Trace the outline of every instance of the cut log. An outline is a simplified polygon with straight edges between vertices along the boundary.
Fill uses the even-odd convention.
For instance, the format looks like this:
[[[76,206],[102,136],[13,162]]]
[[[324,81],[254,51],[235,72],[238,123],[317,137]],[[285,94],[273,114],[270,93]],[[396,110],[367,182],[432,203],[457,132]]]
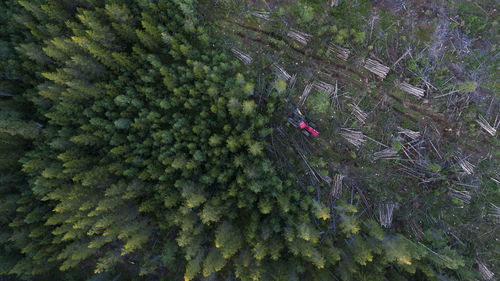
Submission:
[[[374,153],[373,158],[374,156],[374,161],[381,159],[392,159],[398,156],[398,151],[395,149],[391,147]]]
[[[397,203],[389,203],[385,204],[380,204],[379,207],[379,221],[381,226],[387,228],[389,228],[392,224],[394,210],[396,209],[397,205]]]
[[[269,12],[259,11],[250,11],[249,13],[254,16],[265,20],[269,20],[270,13]]]
[[[315,83],[308,83],[310,84],[306,85],[302,94],[299,98],[299,101],[298,103],[301,107],[304,104],[314,84]]]
[[[291,37],[292,38],[304,45],[307,45],[308,41],[312,38],[312,35],[302,32],[298,31],[294,29],[292,29],[288,31],[287,36]]]
[[[287,81],[291,79],[291,75],[286,72],[282,67],[275,63],[273,66],[274,70],[275,70],[276,74],[284,80]]]
[[[405,92],[420,98],[424,97],[425,93],[425,90],[422,89],[414,86],[408,83],[404,82],[399,84],[399,89],[403,90]]]
[[[347,105],[350,108],[351,112],[361,124],[365,124],[366,119],[368,115],[363,111],[361,109],[358,105],[352,103]]]
[[[361,60],[361,66],[377,76],[382,79],[386,79],[385,78],[388,73],[390,69],[390,68],[386,66],[375,60],[368,58]]]
[[[231,50],[234,55],[245,64],[247,64],[251,63],[252,59],[252,57],[251,56],[236,48],[232,48]]]
[[[362,132],[358,131],[356,131],[346,128],[342,128],[343,132],[341,134],[348,142],[357,147],[358,147],[364,144],[366,141]]]
[[[496,129],[489,124],[489,123],[483,116],[479,115],[479,119],[475,121],[482,127],[482,128],[492,136],[494,137],[496,134]]]
[[[339,46],[334,44],[330,44],[330,45],[328,48],[329,52],[338,58],[342,60],[347,61],[348,58],[350,54],[351,53],[349,49],[345,48]]]

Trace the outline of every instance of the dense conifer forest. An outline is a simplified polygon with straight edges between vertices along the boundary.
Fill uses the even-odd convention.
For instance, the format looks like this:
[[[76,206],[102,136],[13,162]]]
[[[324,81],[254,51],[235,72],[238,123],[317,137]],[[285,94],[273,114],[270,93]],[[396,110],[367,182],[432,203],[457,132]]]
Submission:
[[[383,45],[380,32],[396,26],[389,23],[357,25],[356,18],[376,6],[373,1],[263,1],[129,0],[3,0],[0,5],[0,280],[364,280],[495,280],[500,258],[500,146],[496,132],[499,103],[495,48],[486,54],[495,60],[480,58],[490,74],[454,80],[458,89],[439,84],[438,77],[452,74],[435,71],[428,83],[447,94],[448,103],[433,104],[428,111],[421,110],[428,102],[415,105],[422,92],[414,86],[419,79],[405,81],[416,96],[403,103],[402,91],[391,90],[399,76],[386,73],[380,62],[346,60],[335,82],[327,83],[305,77],[314,71],[304,64],[315,63],[314,76],[331,72],[320,65],[333,53],[365,55]],[[439,113],[463,115],[451,107],[469,95],[460,126],[471,139],[421,137],[428,154],[415,145],[424,127],[435,123],[438,132],[457,127]],[[465,20],[460,29],[472,37],[497,29],[498,19],[484,21],[457,5],[455,12]],[[305,135],[289,121],[298,106],[318,123],[319,136]],[[390,69],[397,73],[400,61],[416,73],[423,63],[403,56]],[[481,47],[498,44],[494,31]],[[292,28],[292,24],[303,29],[309,26],[311,35]],[[380,105],[383,113],[363,112]],[[319,16],[325,14],[330,19],[339,19],[336,25]],[[394,16],[381,15],[382,21],[395,21]],[[341,85],[350,99],[342,101]],[[354,70],[354,66],[365,66],[365,72]],[[391,134],[387,124],[400,129]],[[431,37],[420,29],[419,37]],[[482,93],[481,100],[469,93]]]

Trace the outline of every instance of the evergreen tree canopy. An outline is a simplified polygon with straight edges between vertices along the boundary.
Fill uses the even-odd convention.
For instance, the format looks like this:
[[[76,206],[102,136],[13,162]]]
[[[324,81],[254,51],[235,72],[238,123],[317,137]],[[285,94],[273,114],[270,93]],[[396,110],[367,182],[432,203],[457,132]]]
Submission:
[[[241,74],[243,66],[222,49],[215,48],[194,1],[161,0],[107,1],[8,0],[0,3],[0,74],[2,86],[0,90],[0,150],[2,154],[0,185],[0,275],[27,280],[105,280],[121,276],[129,280],[231,280],[336,280],[383,280],[390,276],[404,280],[436,279],[438,274],[464,266],[463,260],[449,246],[441,245],[432,249],[401,236],[384,232],[375,221],[357,213],[356,207],[340,198],[334,211],[297,185],[293,176],[277,170],[267,154],[271,118],[286,88],[285,80],[279,79],[263,102],[256,100],[255,77]],[[336,229],[328,228],[333,219]]]

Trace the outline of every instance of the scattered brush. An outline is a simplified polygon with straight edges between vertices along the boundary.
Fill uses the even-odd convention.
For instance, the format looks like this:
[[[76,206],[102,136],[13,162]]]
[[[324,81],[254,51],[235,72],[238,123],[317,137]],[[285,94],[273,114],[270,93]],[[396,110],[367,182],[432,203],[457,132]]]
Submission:
[[[375,161],[381,159],[387,159],[387,160],[396,158],[398,154],[398,151],[395,149],[391,147],[390,147],[381,151],[375,152],[373,156],[374,160]]]
[[[241,61],[245,64],[247,65],[251,63],[252,59],[252,57],[251,56],[236,48],[232,48],[231,50],[234,55]]]
[[[346,128],[342,128],[343,132],[341,134],[348,142],[357,147],[358,147],[364,144],[366,141],[362,132],[358,131],[355,131],[351,129]]]
[[[308,174],[310,174],[312,176],[316,183],[319,183],[320,181],[316,175],[315,171],[314,170],[309,163],[306,156],[303,153],[298,150],[297,151],[298,155],[302,158],[307,167],[309,171]]]
[[[423,145],[424,141],[419,139],[415,139],[405,143],[401,143],[401,151],[406,157],[409,161],[403,163],[399,163],[398,165],[401,171],[415,178],[419,179],[421,184],[426,184],[441,179],[430,168],[430,163],[428,157],[426,157],[425,148]]]
[[[345,48],[339,46],[334,44],[330,44],[330,45],[328,48],[329,52],[333,54],[338,58],[342,60],[347,61],[348,58],[350,54],[351,53],[349,49]]]
[[[270,14],[269,12],[259,11],[250,11],[249,13],[254,16],[265,20],[269,20],[270,18]]]
[[[496,204],[490,203],[490,210],[489,215],[497,218],[500,218],[500,207],[495,205]]]
[[[465,157],[459,157],[455,156],[455,159],[460,166],[466,174],[470,175],[474,173],[474,164],[473,166],[470,162],[469,163]]]
[[[307,45],[308,41],[312,38],[312,35],[302,32],[298,31],[294,29],[292,29],[288,31],[287,36],[288,36],[294,39],[304,45]]]
[[[399,133],[405,135],[413,140],[414,140],[420,137],[420,132],[414,131],[407,129],[401,128],[403,127],[398,127]]]
[[[329,97],[331,101],[331,106],[336,109],[339,110],[341,110],[340,103],[338,99],[339,95],[338,94],[338,85],[336,80],[335,88],[333,92],[331,93]]]
[[[365,124],[366,119],[368,115],[364,112],[361,109],[358,105],[351,103],[352,104],[348,104],[348,106],[350,109],[352,113],[361,124]]]
[[[284,80],[287,81],[291,79],[291,75],[286,72],[283,68],[276,63],[274,63],[273,65],[274,71],[275,69],[276,74]]]
[[[298,105],[301,106],[304,104],[314,84],[315,83],[310,83],[306,85],[302,94],[299,98],[299,100]]]
[[[399,83],[398,87],[405,92],[415,96],[418,98],[423,98],[425,93],[425,90],[422,89],[414,86],[408,83],[404,82],[403,83]]]
[[[398,163],[399,170],[400,170],[408,175],[413,177],[419,180],[423,183],[428,182],[425,180],[426,176],[426,171],[424,166],[418,162],[414,161],[416,162],[410,162],[414,164],[409,166],[408,166],[401,163]]]
[[[461,191],[451,188],[449,188],[449,194],[450,196],[463,202],[466,204],[470,204],[471,200],[471,196],[469,191]]]
[[[336,174],[333,180],[332,191],[331,189],[330,196],[337,197],[341,195],[342,195],[342,191],[343,179],[345,176],[340,174]]]
[[[409,223],[409,225],[417,240],[422,241],[424,237],[424,233],[422,229],[419,224],[415,223],[412,219]]]
[[[380,78],[385,80],[385,78],[388,73],[390,69],[390,68],[386,66],[375,60],[368,58],[361,60],[361,66],[363,67]]]
[[[480,126],[492,136],[494,137],[496,134],[496,128],[492,127],[482,115],[479,115],[479,119],[475,121],[480,125]],[[498,127],[498,125],[495,126]],[[500,125],[500,122],[499,123]]]
[[[483,280],[491,280],[494,276],[495,274],[488,269],[484,263],[479,261],[480,260],[476,260],[477,262],[479,271]]]
[[[403,152],[407,157],[408,159],[413,161],[414,162],[426,162],[426,160],[420,152],[423,148],[423,146],[422,146],[424,142],[423,140],[416,139],[405,143],[402,143],[401,146]],[[424,166],[428,166],[426,165],[421,165]]]
[[[379,221],[381,226],[387,228],[391,226],[393,218],[393,213],[395,209],[396,207],[397,209],[397,203],[387,203],[385,204],[380,204],[379,207]]]

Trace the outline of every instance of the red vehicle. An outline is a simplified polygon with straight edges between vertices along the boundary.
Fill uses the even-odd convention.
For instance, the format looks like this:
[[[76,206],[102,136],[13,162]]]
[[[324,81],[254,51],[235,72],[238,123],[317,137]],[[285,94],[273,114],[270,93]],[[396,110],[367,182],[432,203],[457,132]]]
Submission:
[[[292,118],[293,117],[288,118],[288,122],[293,126],[301,129],[303,133],[307,136],[318,136],[319,134],[314,123],[311,122],[307,125],[306,120],[304,116],[300,111],[301,110],[297,109],[294,112],[294,117]]]

